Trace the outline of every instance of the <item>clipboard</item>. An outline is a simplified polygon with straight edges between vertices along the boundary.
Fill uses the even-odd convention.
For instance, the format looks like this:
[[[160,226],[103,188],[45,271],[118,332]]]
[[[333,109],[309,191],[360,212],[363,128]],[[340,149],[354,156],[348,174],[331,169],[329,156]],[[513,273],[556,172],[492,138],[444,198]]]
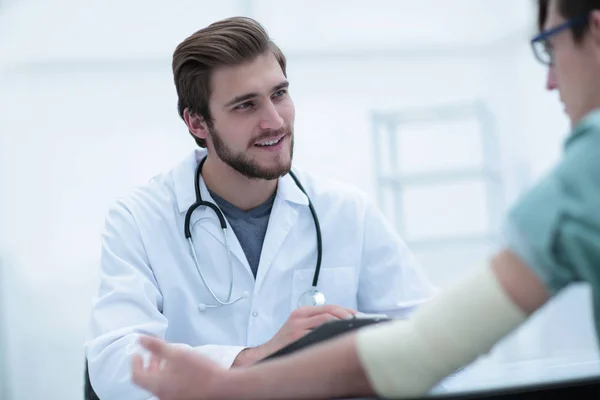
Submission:
[[[329,340],[338,336],[355,330],[364,327],[385,322],[392,321],[392,318],[381,316],[369,317],[361,316],[342,320],[335,320],[324,323],[302,337],[259,361],[259,363],[292,353],[319,343]]]

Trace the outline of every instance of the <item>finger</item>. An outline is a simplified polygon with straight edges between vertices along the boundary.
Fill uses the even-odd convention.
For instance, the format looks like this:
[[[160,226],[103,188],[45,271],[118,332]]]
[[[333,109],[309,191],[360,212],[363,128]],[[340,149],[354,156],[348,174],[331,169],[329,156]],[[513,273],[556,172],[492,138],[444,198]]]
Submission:
[[[350,317],[356,313],[356,311],[342,307],[334,305],[324,305],[322,306],[307,306],[296,309],[293,313],[298,317],[311,317],[319,314],[328,313],[339,313],[343,310],[346,314],[342,317],[340,313],[341,318]]]
[[[144,364],[142,357],[138,354],[134,354],[132,358],[132,381],[137,385],[151,392],[153,392],[158,381],[153,373],[145,369]]]
[[[358,314],[358,311],[356,310],[341,306],[335,305],[332,306],[339,309],[341,309],[352,315]]]
[[[161,359],[155,355],[153,354],[151,358],[150,365],[149,364],[148,370],[154,373],[159,372],[161,368]]]
[[[168,358],[171,352],[170,346],[165,342],[160,339],[153,337],[144,335],[140,337],[139,341],[142,347],[143,347],[149,351],[155,356],[159,358]]]
[[[339,319],[339,318],[332,314],[326,313],[322,313],[317,315],[310,317],[306,319],[304,325],[303,323],[303,328],[309,330],[319,326],[329,321]]]
[[[314,316],[322,313],[326,313],[331,314],[341,319],[349,318],[356,314],[356,311],[350,309],[335,305],[326,305],[322,306],[316,306],[311,312],[310,316]]]
[[[335,316],[340,319],[345,319],[350,318],[357,313],[353,310],[348,309],[343,307],[336,306],[332,306],[331,308],[327,310],[327,313],[331,314]]]

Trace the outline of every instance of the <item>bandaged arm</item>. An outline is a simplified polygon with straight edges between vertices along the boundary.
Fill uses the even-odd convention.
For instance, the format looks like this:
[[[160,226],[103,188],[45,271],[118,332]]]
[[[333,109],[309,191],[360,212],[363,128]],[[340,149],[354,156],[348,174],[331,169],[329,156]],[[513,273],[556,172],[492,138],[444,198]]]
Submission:
[[[466,365],[482,354],[488,353],[495,343],[526,320],[527,316],[541,306],[549,297],[544,285],[534,273],[509,251],[502,251],[489,265],[481,266],[467,278],[448,289],[443,290],[434,299],[417,309],[409,320],[399,320],[368,327],[310,347],[295,353],[247,368],[235,368],[222,375],[222,380],[216,384],[213,398],[228,399],[300,399],[364,397],[376,394],[381,397],[401,398],[422,396],[458,368]]]
[[[443,379],[458,369],[474,361],[477,357],[490,351],[495,344],[527,319],[528,315],[540,307],[550,297],[539,278],[514,255],[505,250],[492,260],[492,264],[480,267],[466,279],[443,292],[431,302],[425,305],[409,321],[397,321],[364,329],[357,334],[357,353],[370,385],[379,396],[399,398],[424,395]]]

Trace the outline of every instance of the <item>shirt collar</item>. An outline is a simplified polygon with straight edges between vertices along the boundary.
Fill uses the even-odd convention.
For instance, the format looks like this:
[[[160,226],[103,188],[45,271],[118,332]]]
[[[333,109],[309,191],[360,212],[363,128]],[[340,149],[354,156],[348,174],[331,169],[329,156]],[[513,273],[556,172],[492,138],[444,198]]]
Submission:
[[[196,149],[183,160],[172,172],[176,199],[179,212],[185,212],[196,200],[194,183],[196,171],[198,164],[207,154],[206,149]],[[288,202],[308,206],[308,197],[300,190],[289,173],[284,176],[279,178],[276,197]],[[202,178],[201,181],[201,194],[204,200],[213,201]]]
[[[577,124],[572,130],[571,134],[566,138],[564,146],[566,150],[573,142],[574,142],[585,135],[599,131],[600,125],[600,108],[593,110],[584,116]]]

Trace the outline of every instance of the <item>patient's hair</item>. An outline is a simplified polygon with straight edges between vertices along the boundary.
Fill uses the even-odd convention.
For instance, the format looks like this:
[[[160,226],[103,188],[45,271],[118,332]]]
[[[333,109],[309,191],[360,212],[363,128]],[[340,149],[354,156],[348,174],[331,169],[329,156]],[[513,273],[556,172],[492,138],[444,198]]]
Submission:
[[[172,68],[178,99],[178,114],[183,118],[184,111],[187,107],[189,114],[198,115],[204,118],[209,127],[213,124],[209,107],[209,101],[211,93],[211,76],[214,70],[220,67],[238,65],[249,62],[270,51],[275,57],[286,77],[286,58],[280,49],[270,38],[266,30],[256,21],[250,18],[242,17],[233,17],[218,21],[194,33],[177,46],[173,55]],[[200,147],[206,147],[206,141],[193,136],[196,142]]]
[[[600,9],[600,0],[558,0],[558,12],[567,20],[585,15],[594,10]],[[549,0],[538,0],[538,27],[540,31],[543,29],[548,14]],[[575,26],[571,27],[573,37],[576,42],[580,42],[589,28],[589,24],[587,21],[583,24],[579,24]]]

